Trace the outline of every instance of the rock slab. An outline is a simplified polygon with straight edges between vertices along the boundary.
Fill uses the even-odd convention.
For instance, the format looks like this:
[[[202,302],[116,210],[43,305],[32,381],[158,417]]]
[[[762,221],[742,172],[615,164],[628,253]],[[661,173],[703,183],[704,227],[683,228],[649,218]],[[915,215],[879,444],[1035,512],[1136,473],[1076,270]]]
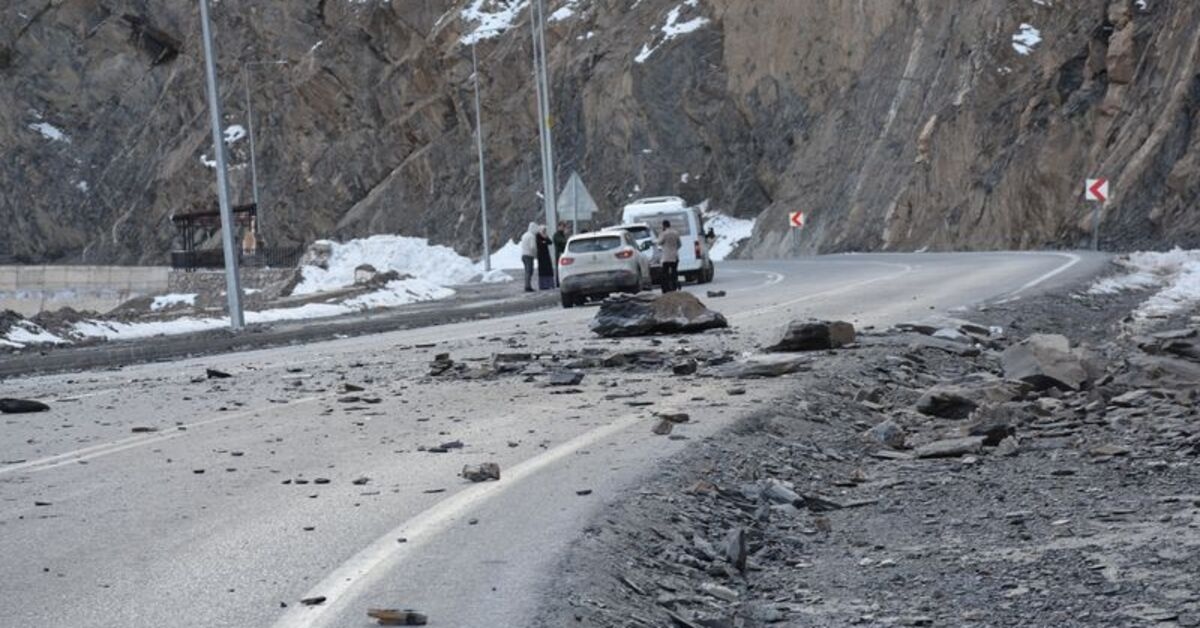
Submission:
[[[1053,334],[1035,334],[1005,350],[1001,358],[1005,377],[1026,382],[1040,390],[1055,388],[1066,390],[1081,390],[1088,381],[1088,374],[1081,357],[1071,349],[1069,340],[1065,336]]]
[[[620,337],[680,333],[696,333],[711,329],[728,327],[728,322],[722,314],[709,309],[692,294],[680,291],[659,295],[647,293],[635,295],[624,295],[613,297],[604,301],[590,326],[591,331],[604,337]]]
[[[779,352],[814,351],[834,349],[853,344],[856,338],[855,330],[852,324],[842,321],[793,321],[789,324],[782,337],[775,345],[768,347],[766,351]]]

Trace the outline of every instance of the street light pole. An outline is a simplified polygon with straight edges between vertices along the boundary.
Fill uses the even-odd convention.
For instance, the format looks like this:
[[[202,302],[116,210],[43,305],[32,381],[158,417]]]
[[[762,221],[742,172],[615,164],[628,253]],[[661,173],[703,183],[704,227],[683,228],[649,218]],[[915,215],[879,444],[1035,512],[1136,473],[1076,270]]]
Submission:
[[[226,274],[228,304],[231,328],[236,331],[243,329],[245,325],[241,299],[241,291],[238,270],[238,259],[234,238],[234,226],[229,194],[226,154],[223,132],[213,42],[209,12],[208,0],[199,0],[205,60],[206,79],[216,165],[217,182]]]
[[[483,129],[481,121],[481,112],[478,70],[475,41],[471,44],[474,87],[474,98],[476,138],[479,166],[480,192],[480,198],[482,222],[482,236],[484,269],[486,273],[491,271],[489,232],[487,217],[487,194],[483,144]]]
[[[555,209],[557,193],[553,160],[552,133],[550,127],[550,107],[544,32],[544,8],[542,0],[531,0],[530,5],[534,60],[534,75],[537,91],[539,114],[539,128],[542,154],[543,176],[543,198],[546,224],[548,229],[555,225]],[[552,258],[555,253],[552,243],[551,248]]]
[[[251,61],[243,64],[244,93],[250,149],[250,161],[251,169],[253,202],[256,208],[257,224],[257,229],[260,235],[264,230],[263,208],[260,202],[260,197],[256,163],[256,138],[254,126],[254,117],[251,93],[251,68],[256,65],[286,65],[289,61],[283,60],[275,61]]]
[[[248,63],[243,72],[245,95],[245,101],[250,149],[253,201],[257,211],[261,211],[259,195],[256,161],[254,125],[254,120],[250,88],[250,68]]]

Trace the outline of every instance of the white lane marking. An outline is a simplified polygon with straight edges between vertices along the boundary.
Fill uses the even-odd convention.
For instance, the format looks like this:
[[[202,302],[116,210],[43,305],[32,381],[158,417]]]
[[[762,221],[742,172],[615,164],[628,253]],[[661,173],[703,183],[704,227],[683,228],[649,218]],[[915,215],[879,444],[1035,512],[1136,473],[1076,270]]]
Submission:
[[[1047,255],[1060,257],[1068,259],[1066,263],[1028,282],[1019,288],[1011,292],[1004,296],[1010,299],[1023,292],[1039,285],[1066,271],[1082,261],[1082,257],[1076,254],[1070,253],[1041,253],[1038,255]]]
[[[0,475],[22,471],[37,472],[48,470],[68,464],[76,463],[106,456],[130,449],[164,442],[188,434],[191,429],[233,420],[261,412],[292,407],[334,397],[334,394],[304,398],[281,404],[276,404],[217,416],[207,419],[179,426],[173,432],[146,434],[91,446],[51,456],[16,464],[0,467]]]
[[[909,264],[900,264],[881,262],[871,262],[861,261],[860,263],[896,268],[900,269],[900,272],[873,278],[818,292],[810,293],[797,298],[751,310],[747,312],[737,313],[732,315],[747,318],[756,317],[778,309],[816,298],[858,289],[882,281],[891,280],[912,272],[916,266]]]
[[[328,602],[320,606],[306,607],[294,605],[274,624],[274,628],[316,628],[330,625],[353,596],[354,592],[375,583],[390,570],[379,567],[395,564],[430,541],[470,510],[501,495],[524,480],[562,459],[645,420],[645,415],[631,414],[617,419],[609,424],[582,434],[540,455],[507,469],[499,482],[472,485],[437,503],[387,532],[341,565],[309,590],[302,598],[325,596]],[[407,538],[404,544],[396,542],[399,537]]]

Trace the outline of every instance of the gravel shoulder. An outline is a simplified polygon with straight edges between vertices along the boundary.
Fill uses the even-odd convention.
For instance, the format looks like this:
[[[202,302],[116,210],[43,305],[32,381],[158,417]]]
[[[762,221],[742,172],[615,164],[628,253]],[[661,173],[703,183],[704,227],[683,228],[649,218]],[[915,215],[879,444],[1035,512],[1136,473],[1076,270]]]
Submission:
[[[1141,295],[1095,296],[1067,290],[982,308],[964,315],[995,332],[962,342],[897,329],[865,334],[853,347],[811,354],[811,370],[795,377],[789,392],[721,434],[705,439],[671,459],[592,524],[561,565],[561,573],[541,608],[539,626],[825,626],[1200,625],[1200,471],[1200,423],[1198,417],[1200,354],[1194,354],[1196,319],[1163,321],[1159,329],[1186,328],[1157,336],[1127,328],[1125,319]],[[1017,386],[1005,377],[1003,352],[1034,332],[1067,335],[1088,379],[1078,390]],[[925,393],[936,387],[953,391],[940,406]],[[903,446],[880,424],[889,422],[903,435]],[[951,452],[943,444],[965,437],[970,442]]]

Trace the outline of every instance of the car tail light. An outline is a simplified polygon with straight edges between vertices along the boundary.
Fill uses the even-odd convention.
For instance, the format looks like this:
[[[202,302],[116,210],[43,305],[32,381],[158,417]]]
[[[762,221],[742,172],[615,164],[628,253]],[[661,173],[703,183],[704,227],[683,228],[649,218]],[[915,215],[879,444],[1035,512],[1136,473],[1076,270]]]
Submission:
[[[634,251],[630,249],[625,249],[620,251],[615,254],[616,258],[621,259],[628,259],[634,256]]]
[[[702,259],[702,253],[701,244],[699,240],[694,240],[694,251],[696,259]]]
[[[568,266],[574,263],[574,258],[570,257],[562,256],[559,261],[560,266]]]

